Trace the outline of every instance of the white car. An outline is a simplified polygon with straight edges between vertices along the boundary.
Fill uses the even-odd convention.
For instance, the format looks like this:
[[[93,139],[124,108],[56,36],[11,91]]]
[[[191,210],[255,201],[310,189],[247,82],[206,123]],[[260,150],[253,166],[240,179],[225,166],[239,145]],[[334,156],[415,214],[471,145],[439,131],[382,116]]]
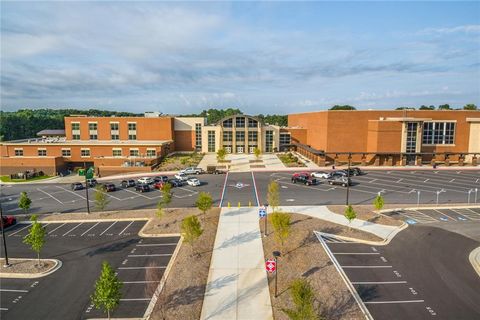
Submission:
[[[187,180],[187,184],[191,186],[200,186],[201,184],[199,180],[200,179],[194,178],[190,178]]]
[[[188,180],[188,176],[186,174],[179,172],[181,173],[176,174],[174,177],[179,180],[182,181],[186,181]]]
[[[154,182],[152,178],[148,177],[143,177],[141,178],[140,178],[136,181],[140,184],[153,184],[153,182]]]
[[[317,178],[328,179],[330,177],[330,173],[321,171],[317,171],[319,172],[314,172],[310,175],[313,177]]]

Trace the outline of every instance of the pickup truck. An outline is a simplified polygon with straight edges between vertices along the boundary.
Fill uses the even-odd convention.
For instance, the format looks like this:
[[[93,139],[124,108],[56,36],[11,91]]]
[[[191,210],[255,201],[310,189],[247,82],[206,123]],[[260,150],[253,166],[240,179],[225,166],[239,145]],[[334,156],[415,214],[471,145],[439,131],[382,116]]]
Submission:
[[[187,174],[185,175],[196,174],[200,174],[204,173],[203,169],[195,167],[189,167],[180,171],[180,173]]]

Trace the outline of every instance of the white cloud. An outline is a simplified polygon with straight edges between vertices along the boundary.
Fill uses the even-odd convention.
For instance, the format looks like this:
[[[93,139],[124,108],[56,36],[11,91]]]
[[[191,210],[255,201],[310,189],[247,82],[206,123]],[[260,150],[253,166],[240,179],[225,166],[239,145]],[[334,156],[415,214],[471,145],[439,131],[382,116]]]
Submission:
[[[422,30],[418,32],[418,34],[423,35],[448,35],[456,33],[475,34],[479,34],[480,32],[480,25],[464,25],[460,26],[451,27],[437,28],[427,28]]]

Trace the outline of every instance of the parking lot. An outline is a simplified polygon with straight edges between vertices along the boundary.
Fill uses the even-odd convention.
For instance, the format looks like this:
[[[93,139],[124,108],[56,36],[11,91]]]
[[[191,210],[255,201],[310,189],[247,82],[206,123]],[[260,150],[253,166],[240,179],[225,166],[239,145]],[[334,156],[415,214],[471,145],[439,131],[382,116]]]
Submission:
[[[370,204],[379,193],[383,195],[386,203],[419,204],[480,203],[480,171],[467,170],[451,171],[420,170],[376,171],[372,170],[363,175],[351,177],[353,184],[349,189],[349,203],[354,204]],[[173,197],[169,207],[193,207],[199,192],[203,191],[211,194],[215,205],[228,206],[244,206],[262,204],[267,201],[267,188],[270,181],[275,180],[280,184],[280,197],[281,205],[325,205],[346,203],[347,187],[329,185],[325,180],[320,179],[317,185],[307,186],[290,182],[292,172],[248,172],[244,173],[230,173],[226,175],[210,175],[206,174],[197,176],[202,183],[201,187],[186,186],[173,188]],[[0,200],[4,209],[7,214],[19,214],[23,212],[18,207],[18,200],[21,192],[25,190],[33,201],[29,213],[86,212],[86,190],[71,191],[69,184],[26,184],[2,186]],[[108,205],[106,210],[155,208],[162,195],[158,190],[141,193],[132,188],[120,188],[116,191],[107,193]],[[89,203],[94,211],[94,190],[89,189]],[[117,187],[120,185],[121,180],[111,180]]]
[[[442,208],[434,209],[413,209],[397,210],[386,213],[387,215],[404,221],[410,224],[418,224],[416,223],[424,224],[440,222],[450,223],[451,222],[459,222],[480,221],[480,207],[472,207],[468,208],[452,208],[446,209]]]
[[[339,272],[345,274],[345,279],[359,301],[368,311],[374,319],[476,319],[480,313],[480,294],[479,290],[480,280],[468,260],[468,253],[480,244],[479,242],[445,230],[423,225],[418,225],[406,229],[396,236],[388,246],[375,246],[342,240],[330,235],[317,233],[317,237]]]
[[[108,261],[117,272],[119,278],[123,283],[121,303],[112,316],[124,318],[142,318],[179,241],[179,237],[141,238],[137,234],[146,221],[112,221],[110,222],[64,223],[46,223],[47,240],[41,256],[61,260],[63,264],[61,268],[49,276],[37,279],[2,279],[0,302],[1,317],[12,319],[28,319],[34,314],[37,319],[100,318],[106,316],[91,305],[89,296],[93,292],[94,284],[100,273],[102,261]],[[28,231],[28,225],[19,224],[6,231],[6,235],[10,256],[32,258],[35,254],[21,241]]]

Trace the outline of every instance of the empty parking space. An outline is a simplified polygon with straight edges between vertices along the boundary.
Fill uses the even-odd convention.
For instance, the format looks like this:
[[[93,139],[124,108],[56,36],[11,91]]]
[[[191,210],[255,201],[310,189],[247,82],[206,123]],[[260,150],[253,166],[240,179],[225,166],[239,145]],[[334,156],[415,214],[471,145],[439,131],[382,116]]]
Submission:
[[[403,220],[410,224],[414,224],[418,223],[422,224],[439,222],[444,223],[450,223],[454,222],[467,223],[474,221],[480,221],[480,213],[477,212],[479,208],[452,208],[448,209],[440,208],[426,208],[424,209],[405,209],[388,212],[386,214],[397,219]]]
[[[0,318],[3,318],[1,314],[6,314],[7,311],[10,310],[20,304],[25,297],[33,290],[36,288],[40,280],[32,279],[3,279],[3,277],[1,281],[0,292]]]

